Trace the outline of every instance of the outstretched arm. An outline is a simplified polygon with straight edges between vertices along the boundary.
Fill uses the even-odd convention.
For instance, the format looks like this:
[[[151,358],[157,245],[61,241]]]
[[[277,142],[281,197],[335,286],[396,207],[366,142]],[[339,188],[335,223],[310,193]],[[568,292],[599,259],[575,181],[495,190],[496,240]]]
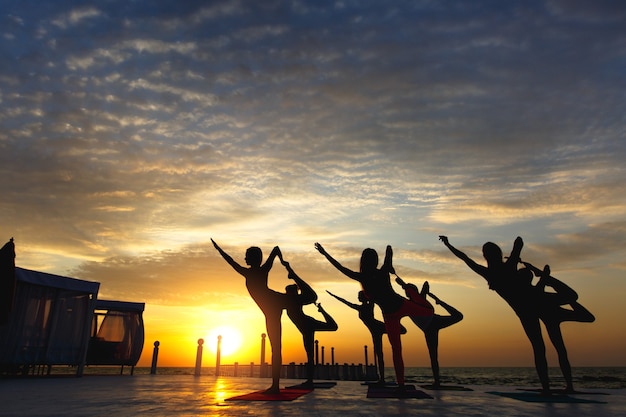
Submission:
[[[439,238],[450,251],[456,256],[460,259],[465,262],[468,267],[478,274],[484,277],[487,271],[487,268],[483,266],[478,264],[470,258],[464,253],[456,248],[451,244],[449,242],[447,236],[439,236]]]
[[[211,240],[214,246],[221,255],[231,266],[236,271],[242,275],[244,275],[246,270],[246,268],[242,266],[235,261],[234,262],[233,258],[224,251],[219,246],[211,237]]]
[[[302,305],[314,303],[317,299],[317,295],[310,285],[298,276],[293,270],[288,262],[284,261],[282,263],[288,271],[288,277],[294,280],[300,289],[300,293],[299,298]]]
[[[359,306],[350,302],[349,302],[341,297],[338,296],[334,294],[327,290],[326,292],[336,299],[340,301],[350,307],[356,310],[358,310]]]
[[[359,281],[359,273],[351,270],[347,268],[342,265],[326,252],[320,243],[315,243],[315,248],[323,255],[327,258],[327,260],[341,272],[350,278]]]

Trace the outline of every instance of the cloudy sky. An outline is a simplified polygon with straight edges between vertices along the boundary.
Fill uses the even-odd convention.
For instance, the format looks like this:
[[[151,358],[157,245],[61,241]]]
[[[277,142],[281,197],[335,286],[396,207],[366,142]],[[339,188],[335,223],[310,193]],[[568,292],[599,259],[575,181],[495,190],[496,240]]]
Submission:
[[[243,282],[209,244],[211,236],[241,264],[247,246],[259,245],[266,255],[277,244],[296,270],[315,287],[326,309],[338,319],[339,332],[319,335],[324,344],[336,346],[338,362],[358,362],[370,338],[353,311],[327,296],[326,288],[354,302],[359,285],[338,273],[313,248],[317,241],[346,266],[356,270],[361,249],[372,246],[382,254],[387,244],[394,246],[396,271],[409,282],[430,281],[433,292],[465,313],[465,320],[442,333],[441,366],[504,365],[532,366],[531,352],[517,320],[506,304],[436,239],[441,233],[479,262],[484,241],[496,241],[507,252],[518,234],[526,240],[522,258],[538,265],[550,263],[554,275],[570,284],[597,319],[593,324],[566,323],[563,327],[573,365],[624,365],[626,305],[623,301],[626,239],[626,4],[613,1],[290,1],[7,1],[0,3],[0,239],[16,238],[17,266],[101,282],[100,298],[146,302],[146,346],[142,363],[149,365],[152,341],[160,338],[164,364],[193,366],[196,339],[225,323],[240,330],[251,353],[239,351],[239,362],[258,361],[257,348],[263,317],[247,294]],[[427,365],[423,336],[413,327],[404,339],[407,365]],[[304,354],[295,330],[285,317],[285,361],[304,361]],[[289,281],[277,262],[269,284],[280,291]]]

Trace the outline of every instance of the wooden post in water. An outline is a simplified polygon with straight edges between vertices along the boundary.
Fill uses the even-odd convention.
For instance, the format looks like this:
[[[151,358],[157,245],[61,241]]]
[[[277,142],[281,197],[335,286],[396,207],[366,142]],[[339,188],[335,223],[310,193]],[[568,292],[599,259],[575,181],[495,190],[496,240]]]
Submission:
[[[331,348],[331,365],[334,365],[335,364],[334,355],[334,349],[336,348],[332,347]]]
[[[368,348],[366,344],[364,347],[365,362],[366,370],[368,365],[369,364],[368,359]]]
[[[156,374],[158,355],[160,342],[155,340],[154,345],[153,354],[151,368],[150,374]]]
[[[260,372],[260,376],[261,378],[266,377],[266,371],[265,354],[266,334],[262,332],[261,339],[261,353]]]
[[[204,341],[202,338],[198,339],[198,343],[196,359],[195,367],[195,371],[194,375],[196,376],[200,376],[201,374],[201,365],[202,359],[203,345]]]
[[[315,340],[315,364],[318,365],[319,365],[319,341],[317,340]]]
[[[221,353],[221,344],[222,336],[218,334],[217,338],[217,342],[216,361],[216,366],[215,375],[216,377],[220,375],[220,371]]]

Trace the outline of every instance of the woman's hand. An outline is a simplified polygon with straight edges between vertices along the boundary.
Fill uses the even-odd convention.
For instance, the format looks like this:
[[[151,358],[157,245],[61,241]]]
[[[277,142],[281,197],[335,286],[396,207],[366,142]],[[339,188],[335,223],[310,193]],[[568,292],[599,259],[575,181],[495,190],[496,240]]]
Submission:
[[[325,250],[321,244],[316,242],[314,245],[317,250],[323,255],[325,255],[327,254]]]

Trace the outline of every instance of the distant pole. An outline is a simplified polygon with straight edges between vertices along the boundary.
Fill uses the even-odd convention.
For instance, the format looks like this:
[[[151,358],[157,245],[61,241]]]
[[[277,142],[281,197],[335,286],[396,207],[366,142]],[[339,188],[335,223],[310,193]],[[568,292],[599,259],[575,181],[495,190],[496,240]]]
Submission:
[[[152,362],[150,374],[156,374],[158,355],[160,342],[155,340],[154,345],[152,361]]]
[[[315,364],[318,365],[319,363],[319,341],[317,340],[315,340]]]
[[[202,359],[203,345],[204,341],[201,337],[197,342],[198,343],[196,359],[195,370],[194,376],[200,376],[201,374],[201,365]]]
[[[369,364],[368,359],[368,348],[366,344],[364,347],[365,360],[366,370],[368,365]]]
[[[334,353],[334,349],[336,348],[332,347],[331,348],[331,365],[334,365],[335,364]]]
[[[321,362],[323,366],[325,363],[325,352],[324,354],[325,350],[325,348],[326,347],[322,346],[321,355]]]
[[[262,333],[261,338],[261,356],[260,361],[261,359],[261,364],[265,363],[265,350],[266,338],[266,334],[264,333]]]
[[[260,377],[264,377],[266,376],[265,367],[265,354],[266,334],[262,332],[261,339],[261,348]]]
[[[221,351],[221,344],[222,336],[218,334],[217,339],[217,344],[216,361],[216,365],[215,376],[219,376],[220,372]]]

